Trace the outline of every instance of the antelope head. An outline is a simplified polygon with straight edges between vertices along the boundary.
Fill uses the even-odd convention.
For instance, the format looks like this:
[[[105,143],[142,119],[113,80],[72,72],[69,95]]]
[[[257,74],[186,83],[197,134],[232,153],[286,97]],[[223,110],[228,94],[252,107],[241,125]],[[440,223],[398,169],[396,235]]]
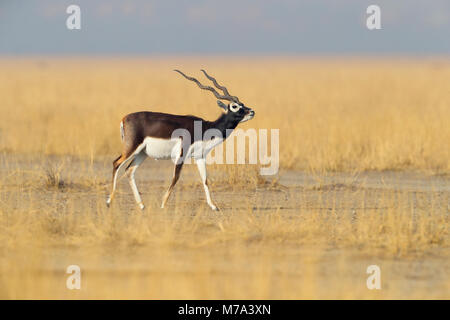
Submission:
[[[196,78],[188,76],[179,70],[173,70],[179,73],[184,77],[189,80],[195,82],[201,89],[211,91],[217,99],[217,103],[220,108],[222,108],[227,118],[233,121],[238,123],[243,122],[250,120],[254,117],[255,113],[251,108],[247,107],[241,102],[237,96],[232,96],[229,92],[226,87],[219,84],[216,79],[209,75],[204,69],[201,70],[208,79],[211,80],[215,87],[223,92],[223,94],[218,93],[215,88],[201,84]],[[229,102],[228,105],[220,100],[225,100]]]

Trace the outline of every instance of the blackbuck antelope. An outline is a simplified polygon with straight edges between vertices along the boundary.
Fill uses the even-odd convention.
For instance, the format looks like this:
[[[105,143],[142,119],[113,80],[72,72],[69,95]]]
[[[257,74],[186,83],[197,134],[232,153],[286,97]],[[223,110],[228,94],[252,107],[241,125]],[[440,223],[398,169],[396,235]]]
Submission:
[[[146,111],[128,114],[122,120],[120,124],[121,136],[123,144],[122,154],[113,162],[113,168],[112,191],[107,200],[108,207],[113,199],[120,170],[125,168],[134,197],[140,208],[145,209],[135,181],[134,175],[136,170],[147,157],[158,159],[167,159],[174,158],[175,166],[172,181],[163,197],[161,208],[164,207],[179,177],[184,161],[189,158],[194,159],[197,165],[206,196],[207,203],[214,210],[218,210],[216,206],[211,199],[207,181],[206,166],[206,157],[210,150],[222,142],[239,123],[247,121],[254,117],[255,112],[239,101],[238,97],[230,95],[226,87],[222,86],[212,77],[202,70],[205,76],[213,83],[216,88],[221,90],[224,94],[219,94],[214,87],[202,85],[197,79],[188,76],[178,70],[174,70],[187,79],[194,82],[202,89],[211,91],[217,99],[217,105],[225,111],[214,121],[207,121],[193,115],[177,115]],[[211,129],[221,133],[221,137],[205,138],[204,132]],[[181,137],[172,135],[178,129],[183,129],[190,134]],[[194,134],[194,125],[201,124],[202,135]],[[224,104],[221,100],[229,101],[228,105]],[[199,147],[203,152],[195,152]]]

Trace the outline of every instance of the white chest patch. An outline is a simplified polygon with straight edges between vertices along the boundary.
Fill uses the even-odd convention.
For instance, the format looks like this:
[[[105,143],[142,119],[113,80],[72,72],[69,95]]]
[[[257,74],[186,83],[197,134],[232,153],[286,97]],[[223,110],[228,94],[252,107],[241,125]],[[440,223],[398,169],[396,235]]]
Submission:
[[[188,153],[188,157],[191,157],[195,159],[206,158],[207,155],[212,149],[223,141],[223,138],[218,138],[216,137],[212,139],[205,141],[196,141],[190,148]]]

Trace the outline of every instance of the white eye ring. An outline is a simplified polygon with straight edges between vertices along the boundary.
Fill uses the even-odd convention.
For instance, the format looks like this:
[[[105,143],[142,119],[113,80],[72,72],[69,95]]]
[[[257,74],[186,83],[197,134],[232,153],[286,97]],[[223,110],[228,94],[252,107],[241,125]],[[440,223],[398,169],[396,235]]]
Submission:
[[[238,104],[234,103],[230,105],[230,110],[233,112],[237,112],[240,108],[240,106]]]

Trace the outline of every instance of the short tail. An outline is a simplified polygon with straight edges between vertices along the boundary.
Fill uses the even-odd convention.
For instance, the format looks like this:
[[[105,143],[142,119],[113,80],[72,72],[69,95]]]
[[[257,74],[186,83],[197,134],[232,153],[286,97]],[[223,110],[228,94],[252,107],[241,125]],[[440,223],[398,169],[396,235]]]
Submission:
[[[120,131],[122,143],[124,140],[124,125],[122,120],[120,123]]]

